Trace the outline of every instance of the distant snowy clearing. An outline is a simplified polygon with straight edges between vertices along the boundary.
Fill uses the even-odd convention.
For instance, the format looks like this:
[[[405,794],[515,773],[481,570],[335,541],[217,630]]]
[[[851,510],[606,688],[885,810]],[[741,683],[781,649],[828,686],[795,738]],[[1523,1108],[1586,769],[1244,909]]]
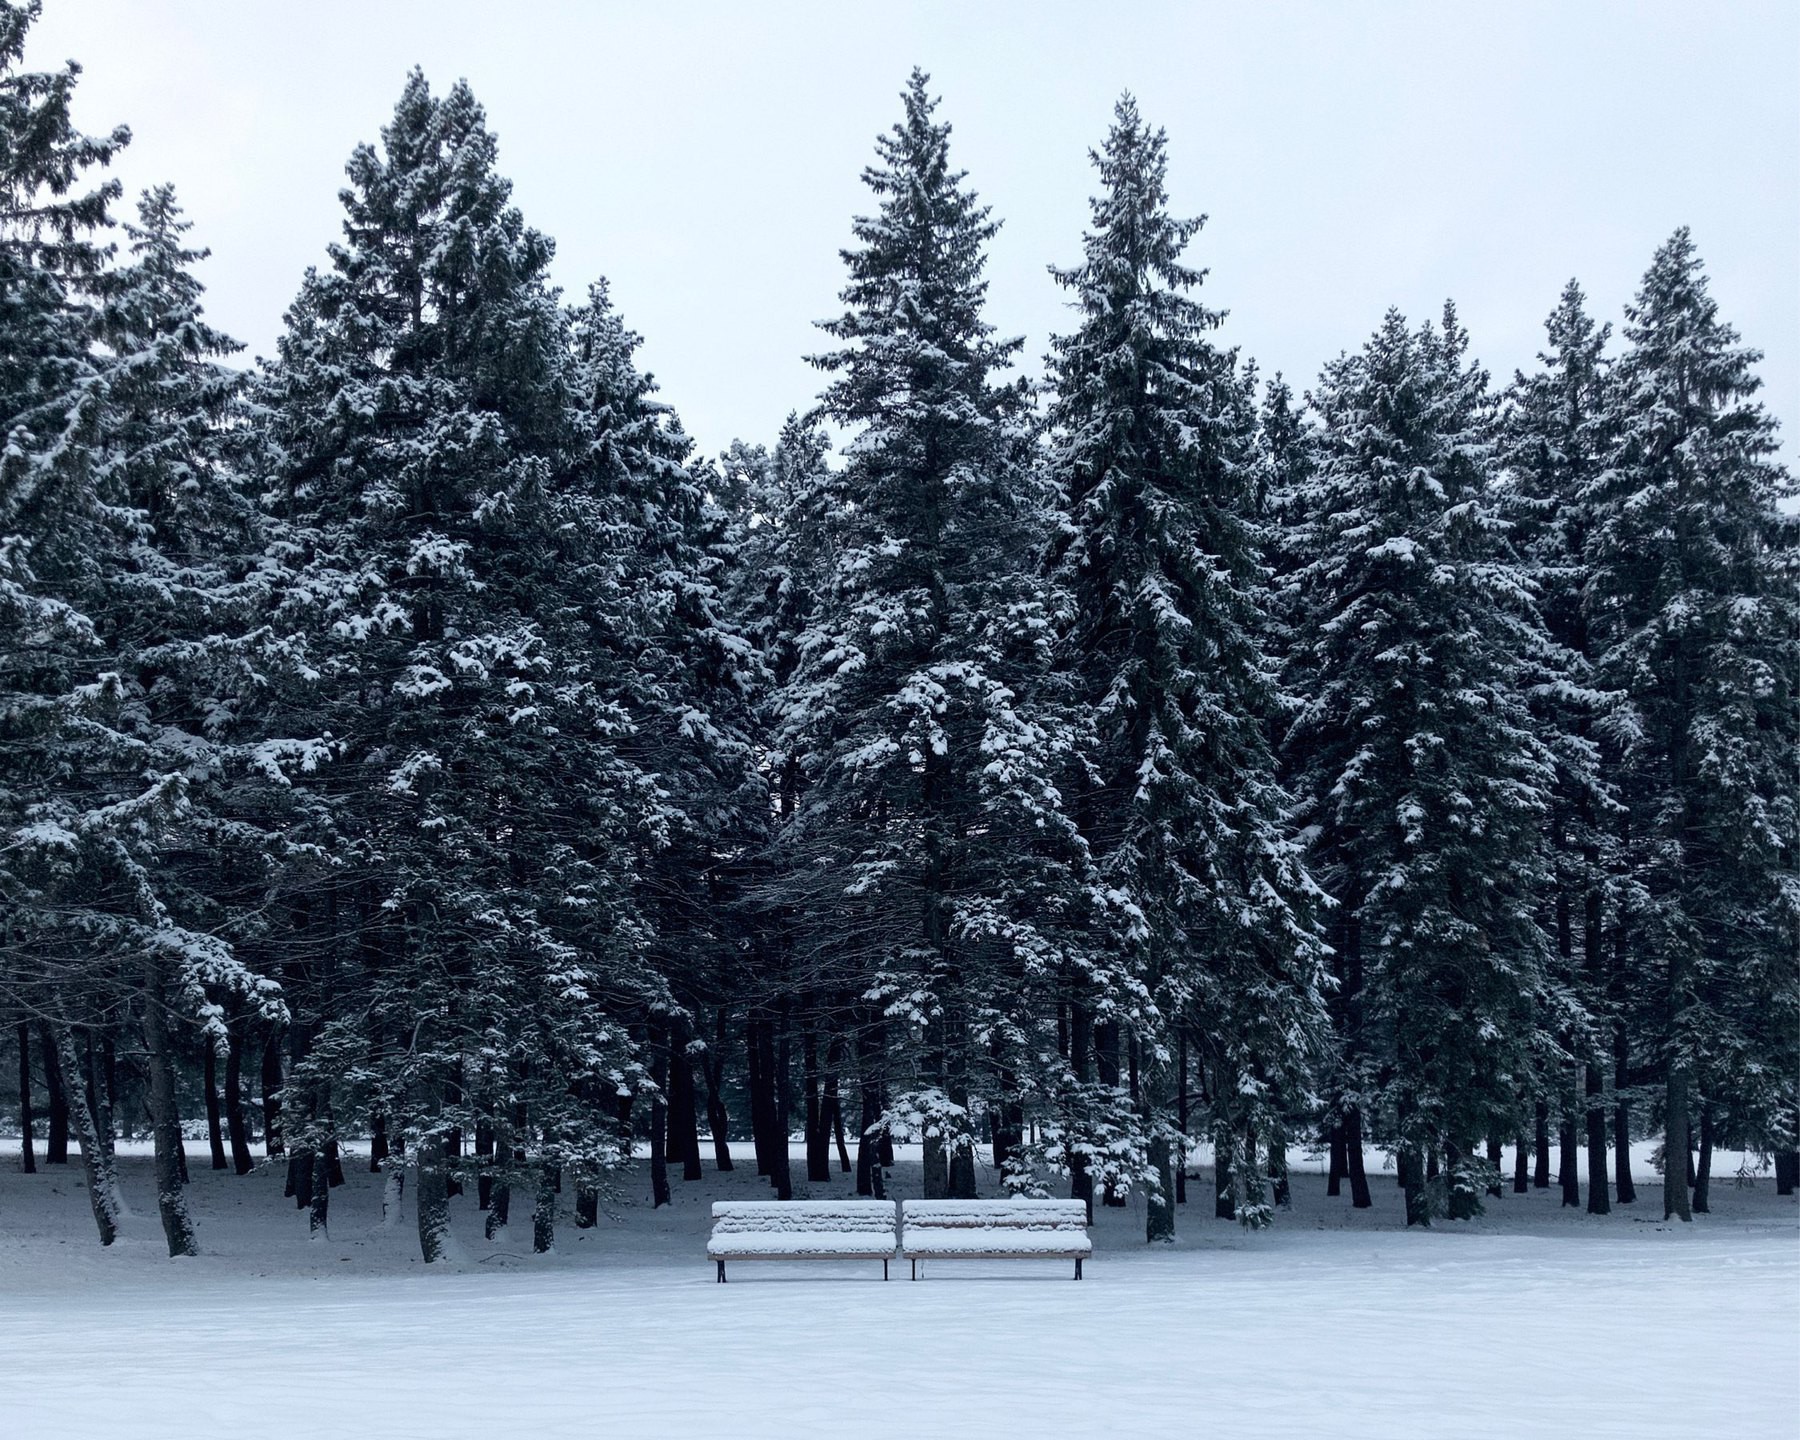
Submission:
[[[929,1262],[920,1283],[882,1283],[874,1264],[743,1264],[721,1288],[703,1254],[710,1200],[761,1196],[748,1156],[735,1173],[675,1187],[675,1205],[654,1213],[634,1186],[592,1232],[561,1226],[555,1255],[530,1256],[528,1213],[498,1245],[482,1241],[472,1195],[451,1203],[466,1260],[428,1272],[409,1226],[382,1228],[378,1184],[358,1165],[333,1199],[332,1238],[313,1244],[269,1169],[239,1180],[196,1168],[192,1193],[205,1256],[168,1261],[152,1211],[146,1161],[128,1156],[121,1167],[133,1217],[110,1253],[95,1244],[76,1168],[27,1176],[0,1167],[0,1345],[7,1373],[4,1434],[40,1440],[353,1433],[385,1436],[769,1437],[818,1434],[1462,1436],[1547,1433],[1599,1436],[1664,1434],[1673,1415],[1686,1436],[1791,1434],[1800,1406],[1800,1257],[1794,1201],[1776,1198],[1770,1178],[1738,1188],[1722,1155],[1712,1215],[1663,1226],[1656,1177],[1640,1167],[1641,1200],[1604,1218],[1558,1209],[1555,1189],[1501,1198],[1480,1221],[1407,1234],[1390,1176],[1365,1215],[1326,1197],[1318,1174],[1295,1174],[1295,1209],[1261,1235],[1210,1218],[1210,1184],[1192,1181],[1175,1248],[1144,1247],[1140,1206],[1097,1213],[1088,1279],[1074,1284],[1063,1262]],[[901,1164],[897,1189],[916,1194],[917,1169]],[[796,1193],[848,1195],[842,1181]]]

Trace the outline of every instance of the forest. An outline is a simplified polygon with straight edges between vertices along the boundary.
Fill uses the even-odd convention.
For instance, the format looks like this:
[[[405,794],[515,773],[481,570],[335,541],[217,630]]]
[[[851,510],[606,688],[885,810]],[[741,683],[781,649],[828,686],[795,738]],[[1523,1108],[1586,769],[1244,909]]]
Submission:
[[[128,199],[107,171],[130,131],[84,134],[70,117],[80,67],[33,73],[24,55],[38,0],[0,0],[0,1126],[16,1120],[18,1166],[79,1166],[99,1243],[117,1235],[116,1141],[152,1137],[159,1218],[172,1256],[198,1250],[187,1170],[285,1167],[291,1224],[323,1232],[346,1164],[373,1168],[415,1214],[422,1259],[443,1258],[451,1205],[526,1220],[538,1251],[595,1219],[645,1151],[653,1203],[732,1164],[731,1139],[750,1139],[772,1198],[851,1172],[858,1195],[887,1196],[895,1142],[920,1145],[925,1197],[973,1197],[979,1150],[1009,1193],[1145,1202],[1145,1241],[1173,1239],[1179,1216],[1280,1225],[1289,1144],[1318,1146],[1345,1206],[1371,1205],[1366,1149],[1392,1156],[1409,1227],[1463,1220],[1555,1175],[1563,1205],[1598,1214],[1626,1204],[1683,1221],[1708,1211],[1715,1149],[1760,1156],[1783,1195],[1800,1186],[1800,513],[1749,347],[1719,311],[1687,228],[1657,248],[1615,330],[1573,280],[1547,303],[1539,365],[1495,380],[1452,304],[1423,321],[1391,311],[1300,386],[1223,343],[1204,293],[1204,221],[1171,210],[1165,133],[1125,95],[1091,155],[1090,221],[1045,276],[1069,304],[1038,381],[985,317],[984,254],[1000,223],[959,168],[930,77],[914,69],[864,172],[867,212],[850,219],[839,314],[820,323],[818,393],[717,457],[697,453],[601,277],[571,298],[548,279],[555,244],[514,206],[495,135],[471,88],[408,77],[387,126],[347,160],[340,235],[297,282],[276,355],[253,363],[206,319],[190,225],[171,186]],[[1632,1142],[1661,1137],[1654,1173],[1632,1173]],[[1200,1142],[1215,1159],[1204,1196],[1185,1163]]]

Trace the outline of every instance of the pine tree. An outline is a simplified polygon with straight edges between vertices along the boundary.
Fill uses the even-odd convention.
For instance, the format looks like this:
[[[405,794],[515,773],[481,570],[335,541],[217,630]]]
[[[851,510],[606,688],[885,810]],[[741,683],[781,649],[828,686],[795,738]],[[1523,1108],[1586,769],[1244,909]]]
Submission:
[[[1610,1053],[1620,1073],[1625,1067],[1625,1019],[1609,1015],[1630,988],[1607,952],[1618,953],[1607,925],[1607,909],[1618,912],[1616,756],[1603,751],[1598,735],[1612,697],[1596,689],[1584,599],[1589,580],[1587,546],[1593,520],[1588,494],[1606,464],[1613,439],[1615,410],[1605,349],[1611,329],[1588,318],[1580,285],[1570,281],[1545,325],[1550,348],[1540,356],[1542,371],[1515,379],[1502,425],[1502,454],[1510,482],[1516,548],[1532,575],[1548,634],[1556,646],[1543,673],[1525,678],[1557,764],[1555,800],[1547,822],[1555,880],[1544,923],[1556,939],[1555,983],[1575,1002],[1567,1013],[1584,1017],[1574,1031],[1559,1037],[1559,1054],[1545,1055],[1544,1073],[1560,1078],[1544,1101],[1561,1118],[1564,1203],[1579,1203],[1579,1187],[1572,1163],[1577,1112],[1584,1109],[1589,1157],[1589,1212],[1609,1211],[1602,1060]],[[1559,1061],[1564,1048],[1581,1057],[1573,1072]],[[1621,1199],[1629,1198],[1629,1169],[1622,1169]],[[1621,1141],[1621,1164],[1628,1167],[1628,1143]],[[1511,1129],[1519,1134],[1524,1110]]]
[[[827,965],[845,989],[879,1002],[888,1028],[886,1126],[924,1136],[928,1196],[974,1194],[974,1098],[999,1095],[1014,1106],[1042,1103],[1043,998],[1064,966],[1063,941],[1077,903],[1069,878],[1080,849],[1053,785],[1067,729],[1036,701],[1048,660],[1052,613],[1034,562],[1048,529],[1048,503],[1027,467],[1021,388],[998,380],[1019,342],[998,340],[982,317],[984,248],[997,226],[948,160],[949,126],[936,121],[925,75],[915,70],[904,94],[904,119],[877,141],[878,162],[863,173],[880,210],[855,222],[843,316],[822,327],[842,346],[814,362],[834,374],[820,409],[853,436],[831,500],[836,553],[781,703],[776,752],[797,757],[803,779],[782,839],[783,900],[806,927],[795,943],[800,962]]]
[[[1478,1212],[1484,1178],[1476,1146],[1513,1111],[1515,1091],[1532,1083],[1539,1031],[1558,1028],[1546,977],[1550,952],[1534,911],[1548,881],[1542,831],[1554,780],[1554,758],[1526,705],[1523,680],[1551,649],[1513,550],[1492,475],[1491,408],[1484,371],[1466,360],[1467,337],[1448,306],[1441,326],[1412,331],[1395,311],[1363,349],[1329,365],[1311,399],[1323,422],[1321,464],[1305,498],[1304,550],[1313,557],[1297,578],[1308,616],[1294,680],[1306,701],[1289,736],[1307,797],[1315,870],[1337,904],[1333,938],[1342,998],[1344,1066],[1336,1099],[1353,1153],[1367,1129],[1397,1152],[1410,1224]]]
[[[1192,297],[1203,276],[1181,259],[1202,221],[1176,219],[1167,211],[1165,134],[1146,127],[1129,95],[1119,101],[1103,151],[1094,156],[1101,180],[1082,266],[1053,273],[1073,294],[1081,325],[1053,346],[1052,470],[1070,517],[1057,572],[1075,600],[1067,646],[1079,702],[1095,719],[1072,802],[1107,893],[1123,897],[1126,922],[1103,948],[1120,956],[1118,977],[1091,977],[1070,1004],[1101,1015],[1096,1048],[1117,1047],[1120,1024],[1145,1073],[1138,1107],[1152,1146],[1151,1239],[1173,1236],[1169,1025],[1194,1037],[1213,1099],[1215,1143],[1238,1188],[1232,1209],[1247,1226],[1268,1223],[1253,1140],[1300,1098],[1325,1021],[1318,993],[1323,950],[1311,914],[1316,892],[1288,827],[1290,803],[1276,779],[1268,739],[1280,702],[1262,631],[1265,594],[1252,377],[1209,338],[1222,317]],[[1149,1004],[1125,999],[1140,986]]]
[[[377,148],[361,146],[349,162],[345,233],[327,271],[309,273],[259,397],[273,444],[271,494],[287,528],[280,551],[291,571],[279,623],[307,634],[312,682],[291,692],[282,732],[327,741],[334,758],[318,770],[327,857],[287,897],[299,937],[289,954],[298,992],[291,1099],[305,1099],[299,1147],[322,1176],[344,1107],[359,1107],[417,1157],[420,1243],[427,1261],[446,1253],[447,1195],[470,1170],[530,1185],[539,1200],[534,1243],[551,1244],[556,1183],[565,1173],[585,1188],[628,1153],[610,1096],[636,1093],[645,1079],[628,1026],[667,997],[632,890],[635,846],[657,786],[624,752],[636,724],[618,650],[638,625],[624,588],[641,529],[613,475],[602,472],[583,398],[584,358],[544,276],[553,248],[512,206],[482,111],[464,84],[438,99],[415,72]],[[474,1162],[459,1154],[469,1133],[490,1145]],[[295,1176],[321,1223],[320,1186]]]
[[[1629,860],[1636,883],[1635,905],[1627,918],[1640,972],[1654,983],[1654,1040],[1665,1066],[1664,1214],[1691,1218],[1686,1159],[1694,1126],[1770,1147],[1793,1146],[1800,1033],[1800,881],[1795,878],[1800,812],[1800,614],[1797,522],[1778,507],[1796,488],[1775,459],[1774,423],[1754,399],[1758,356],[1720,319],[1689,232],[1683,227],[1658,251],[1626,316],[1629,348],[1619,363],[1618,436],[1607,466],[1586,492],[1594,514],[1587,607],[1602,681],[1626,697],[1610,724],[1624,752],[1621,792],[1629,813]]]

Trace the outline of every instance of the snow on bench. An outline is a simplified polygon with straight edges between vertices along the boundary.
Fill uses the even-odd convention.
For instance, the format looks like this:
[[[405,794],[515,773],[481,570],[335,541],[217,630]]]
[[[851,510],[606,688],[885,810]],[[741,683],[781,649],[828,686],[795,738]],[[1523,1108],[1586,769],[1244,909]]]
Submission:
[[[725,1284],[727,1260],[882,1260],[884,1281],[896,1249],[896,1211],[892,1201],[715,1202],[712,1208],[713,1230],[707,1246],[707,1255],[717,1263],[717,1282]]]
[[[1016,1198],[1001,1200],[903,1200],[901,1254],[912,1262],[912,1278],[917,1279],[917,1262],[922,1259],[1073,1259],[1076,1279],[1082,1279],[1082,1261],[1092,1253],[1092,1244],[1086,1232],[1087,1215],[1084,1201]]]

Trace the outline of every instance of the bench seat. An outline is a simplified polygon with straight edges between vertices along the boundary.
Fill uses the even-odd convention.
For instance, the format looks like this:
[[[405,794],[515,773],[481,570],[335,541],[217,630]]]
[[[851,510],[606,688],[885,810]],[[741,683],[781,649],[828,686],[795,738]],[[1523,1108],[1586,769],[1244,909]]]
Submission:
[[[919,1259],[1064,1259],[1076,1262],[1076,1279],[1081,1278],[1081,1262],[1092,1255],[1092,1243],[1086,1232],[1086,1209],[1084,1201],[1009,1199],[990,1201],[905,1201],[902,1205],[901,1255],[912,1263],[915,1278]]]
[[[718,1280],[724,1282],[726,1261],[775,1260],[881,1260],[886,1279],[888,1263],[896,1254],[896,1212],[892,1201],[717,1202],[712,1206],[713,1228],[706,1254],[718,1265]]]

